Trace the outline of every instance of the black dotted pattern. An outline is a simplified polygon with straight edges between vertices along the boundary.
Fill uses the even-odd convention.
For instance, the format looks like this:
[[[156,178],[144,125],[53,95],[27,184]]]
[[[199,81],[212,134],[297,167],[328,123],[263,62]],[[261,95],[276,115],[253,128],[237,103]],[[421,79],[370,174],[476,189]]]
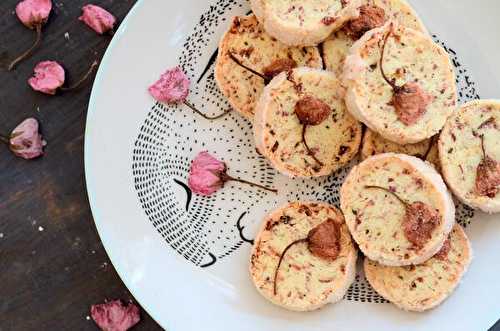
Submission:
[[[304,200],[324,201],[339,207],[339,189],[349,171],[360,160],[355,160],[329,177],[313,179],[290,179],[280,175],[255,151],[251,123],[234,112],[214,122],[207,121],[183,105],[173,106],[156,103],[149,112],[140,129],[134,146],[132,158],[132,172],[135,186],[141,206],[151,223],[173,250],[197,266],[208,267],[227,257],[242,246],[252,243],[253,233],[245,228],[260,222],[260,218],[252,215],[268,212],[287,201]],[[246,0],[217,0],[201,18],[192,33],[187,39],[178,62],[193,81],[189,101],[207,114],[214,115],[229,109],[229,105],[217,87],[214,78],[214,62],[219,35],[223,33],[231,16],[248,12],[248,5]],[[280,189],[279,196],[235,183],[227,183],[224,189],[209,197],[192,194],[186,184],[191,160],[202,150],[206,150],[227,164],[231,175]],[[449,53],[456,68],[457,80],[460,96],[460,103],[479,98],[475,84],[459,60],[455,51],[445,45],[434,35],[435,40],[444,46]],[[361,270],[346,295],[346,300],[376,303],[387,303],[370,287]],[[457,219],[461,225],[467,226],[474,214],[473,210],[462,204],[457,204]]]

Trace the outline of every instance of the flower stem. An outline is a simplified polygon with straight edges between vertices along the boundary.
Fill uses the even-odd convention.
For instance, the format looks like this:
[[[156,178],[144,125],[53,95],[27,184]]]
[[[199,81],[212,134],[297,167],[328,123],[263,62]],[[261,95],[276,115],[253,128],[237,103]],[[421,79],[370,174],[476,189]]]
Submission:
[[[406,201],[401,198],[394,192],[393,192],[390,190],[383,187],[377,186],[365,186],[365,189],[377,189],[382,190],[392,195],[406,207],[408,207],[410,204]]]
[[[61,87],[60,90],[66,92],[75,90],[81,87],[81,86],[90,76],[94,70],[98,65],[98,61],[94,61],[91,65],[89,69],[85,75],[77,82],[72,86],[70,87]]]
[[[29,49],[12,61],[10,65],[8,67],[8,71],[10,71],[14,69],[18,63],[19,63],[30,56],[35,49],[37,48],[40,43],[41,39],[42,26],[41,24],[37,24],[35,28],[36,28],[36,39],[34,43]]]
[[[0,142],[7,144],[5,145],[10,145],[10,140],[6,137],[2,135],[0,135]]]
[[[303,124],[302,135],[302,140],[308,154],[310,156],[322,167],[325,165],[315,156],[315,155],[309,147],[306,141],[305,137],[307,125]]]
[[[390,36],[391,36],[393,27],[392,28],[392,23],[389,31],[386,35],[383,43],[381,52],[380,61],[379,65],[382,76],[387,83],[395,90],[399,89],[395,82],[395,79],[389,80],[389,78],[387,77],[383,68],[384,57],[386,45]]]
[[[205,114],[200,111],[193,105],[189,102],[188,101],[184,101],[184,104],[194,111],[195,112],[204,118],[208,120],[215,120],[223,117],[232,111],[232,109],[225,110],[224,112],[220,114],[213,117],[211,117]]]
[[[308,243],[308,238],[303,238],[305,239],[300,239],[293,242],[286,247],[282,253],[279,259],[279,261],[275,271],[273,285],[273,291],[274,295],[277,295],[277,279],[280,267],[285,256],[289,249],[295,245],[301,243]]]
[[[236,58],[232,52],[228,52],[229,56],[236,64],[252,73],[253,74],[263,79],[266,85],[271,80],[263,74],[258,72],[255,70],[245,65],[240,61]]]
[[[269,188],[265,186],[257,184],[244,180],[237,178],[232,177],[229,175],[225,173],[224,172],[221,176],[222,180],[225,182],[230,181],[234,181],[250,185],[251,186],[263,189],[274,193],[278,193],[279,192],[275,189]]]
[[[480,137],[481,141],[481,146],[483,155],[483,159],[486,159],[487,158],[486,153],[484,142],[484,135],[483,133]]]

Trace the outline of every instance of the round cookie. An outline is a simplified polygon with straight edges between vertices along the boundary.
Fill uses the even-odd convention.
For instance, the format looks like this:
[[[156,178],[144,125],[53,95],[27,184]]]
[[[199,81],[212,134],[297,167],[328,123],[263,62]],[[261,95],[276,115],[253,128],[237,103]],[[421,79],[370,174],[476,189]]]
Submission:
[[[316,68],[322,68],[322,60],[317,47],[309,47],[297,48],[287,46],[268,35],[253,14],[248,16],[234,17],[228,31],[223,36],[219,45],[219,51],[215,67],[215,79],[221,91],[227,98],[233,108],[247,118],[253,121],[255,105],[266,83],[263,79],[238,64],[233,60],[232,56],[242,64],[262,74],[273,75],[280,64],[286,61],[285,66],[304,66]]]
[[[423,263],[437,252],[442,246],[452,228],[455,221],[455,207],[450,194],[440,176],[431,165],[417,158],[401,154],[386,153],[374,156],[364,161],[352,169],[341,189],[340,204],[348,226],[353,237],[362,252],[370,259],[389,266],[400,266]]]
[[[360,36],[355,32],[363,33],[364,29],[369,29],[370,25],[376,22],[372,19],[367,22],[366,16],[364,23],[358,20],[363,19],[363,15],[369,15],[370,11],[362,11],[360,17],[352,21],[355,25],[348,23],[341,29],[331,35],[323,44],[323,57],[327,70],[333,71],[339,78],[342,74],[345,59],[354,43]],[[383,22],[390,20],[396,23],[422,32],[428,34],[427,30],[419,17],[412,7],[404,0],[362,0],[362,6],[368,6],[382,9],[384,14]],[[376,25],[371,28],[376,28]]]
[[[470,206],[491,213],[500,212],[500,196],[499,192],[500,182],[500,134],[499,126],[500,122],[500,100],[481,100],[471,102],[464,105],[449,119],[440,136],[439,143],[439,153],[443,175],[451,190],[461,201]]]
[[[285,0],[250,0],[251,7],[264,27],[267,33],[284,43],[291,46],[314,46],[325,40],[331,33],[339,29],[349,20],[358,16],[360,11],[358,9],[360,0],[323,0],[307,1]]]
[[[366,278],[377,293],[400,308],[409,311],[415,311],[420,312],[434,308],[440,304],[455,290],[469,266],[472,259],[472,251],[469,241],[460,225],[456,224],[442,250],[432,258],[420,265],[401,267],[392,267],[384,266],[365,258],[364,267]]]
[[[386,153],[399,153],[414,156],[420,158],[425,158],[429,154],[431,146],[431,141],[430,139],[414,144],[399,145],[384,138],[369,129],[364,132],[361,151],[361,158],[364,160],[374,155]]]
[[[328,204],[308,202],[292,202],[272,212],[264,219],[252,250],[250,266],[250,273],[257,290],[267,299],[273,303],[290,310],[299,311],[310,311],[341,300],[354,280],[356,271],[357,252],[341,213],[338,209]],[[334,235],[324,236],[332,231],[318,231],[319,228],[325,229],[325,224],[332,226]],[[318,237],[331,241],[329,245],[318,243]],[[308,242],[293,243],[307,238]]]
[[[389,23],[384,26],[367,32],[351,49],[344,66],[344,84],[347,89],[346,104],[352,115],[385,138],[399,144],[412,144],[422,141],[439,133],[448,118],[454,111],[457,101],[457,92],[453,67],[447,53],[428,36],[418,31]]]
[[[298,68],[286,73],[282,73],[273,79],[270,84],[266,87],[256,108],[254,131],[257,148],[262,155],[268,158],[272,165],[280,172],[291,177],[316,177],[328,175],[348,162],[357,154],[360,144],[362,131],[361,124],[357,121],[347,112],[343,99],[343,90],[338,79],[331,72],[307,68]],[[312,117],[305,116],[308,111]]]

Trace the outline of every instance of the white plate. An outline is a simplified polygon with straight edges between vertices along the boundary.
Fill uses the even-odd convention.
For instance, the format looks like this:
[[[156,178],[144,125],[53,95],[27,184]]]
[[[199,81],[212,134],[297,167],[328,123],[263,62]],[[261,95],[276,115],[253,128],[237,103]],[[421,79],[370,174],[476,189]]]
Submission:
[[[214,85],[211,65],[199,84],[195,84],[217,47],[218,40],[232,15],[246,13],[249,9],[245,0],[189,0],[177,1],[150,0],[138,2],[116,34],[101,65],[93,90],[88,113],[85,146],[85,162],[88,192],[96,224],[109,256],[126,285],[141,304],[168,331],[202,330],[356,330],[376,328],[382,330],[487,330],[500,316],[500,258],[500,220],[477,213],[466,229],[474,247],[475,259],[461,286],[442,306],[428,313],[418,314],[401,312],[375,294],[360,275],[343,302],[312,313],[302,314],[288,312],[272,305],[259,296],[251,284],[247,270],[250,245],[262,214],[284,201],[309,198],[338,203],[337,189],[346,171],[320,180],[289,180],[277,174],[255,152],[249,123],[235,114],[210,124],[184,107],[164,107],[156,104],[147,93],[147,88],[165,69],[181,63],[194,82],[190,100],[206,111],[215,113],[228,106]],[[430,30],[446,45],[459,66],[457,70],[463,101],[478,94],[484,98],[500,98],[500,24],[498,18],[500,3],[495,0],[483,0],[472,3],[468,0],[412,1]],[[185,183],[190,160],[201,150],[208,150],[227,161],[232,173],[280,187],[279,198],[247,187],[229,185],[210,198],[194,196],[190,200],[181,183]],[[471,211],[461,207],[460,222],[465,223]]]

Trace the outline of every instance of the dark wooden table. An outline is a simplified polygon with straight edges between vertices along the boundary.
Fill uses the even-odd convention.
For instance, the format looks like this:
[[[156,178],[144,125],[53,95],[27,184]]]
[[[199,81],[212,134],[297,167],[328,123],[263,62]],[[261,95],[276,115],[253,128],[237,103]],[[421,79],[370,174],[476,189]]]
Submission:
[[[57,60],[66,67],[68,84],[76,80],[85,72],[94,59],[101,59],[112,37],[100,37],[78,20],[82,6],[89,1],[77,0],[66,1],[55,0],[53,13],[44,29],[43,43],[32,58],[24,62],[13,72],[0,71],[0,133],[7,134],[24,118],[33,116],[40,120],[43,133],[48,143],[45,156],[39,160],[27,161],[14,157],[4,146],[0,146],[0,330],[98,330],[93,321],[87,320],[90,305],[108,299],[121,298],[127,300],[132,298],[110,263],[96,231],[88,203],[85,185],[83,155],[85,120],[92,82],[76,92],[50,97],[32,91],[26,82],[37,62],[43,60]],[[9,58],[27,48],[34,41],[34,33],[21,25],[13,11],[18,0],[1,0],[0,5],[0,59]],[[97,0],[92,2],[102,6],[122,20],[134,4],[135,0]],[[142,322],[133,330],[158,330],[162,329],[142,310]],[[64,37],[67,31],[69,40]]]
[[[29,88],[26,82],[31,75],[34,65],[41,60],[57,60],[65,66],[69,83],[82,75],[94,59],[101,59],[111,37],[100,37],[77,20],[81,7],[88,1],[78,0],[65,1],[55,0],[53,13],[44,29],[43,43],[32,58],[24,62],[13,72],[0,71],[0,133],[7,134],[24,118],[34,116],[40,120],[44,136],[49,143],[44,157],[34,161],[24,161],[13,156],[4,146],[0,146],[0,330],[96,330],[94,323],[88,319],[90,305],[108,299],[121,298],[127,300],[132,298],[110,263],[97,234],[89,207],[85,188],[83,154],[85,119],[91,87],[91,82],[79,91],[51,97],[36,93]],[[18,0],[1,0],[0,5],[0,59],[5,59],[21,52],[33,41],[34,33],[20,24],[13,12]],[[93,2],[111,11],[122,20],[136,0],[98,0]],[[158,330],[162,329],[142,310],[142,322],[133,330]],[[493,330],[500,331],[500,325]]]

